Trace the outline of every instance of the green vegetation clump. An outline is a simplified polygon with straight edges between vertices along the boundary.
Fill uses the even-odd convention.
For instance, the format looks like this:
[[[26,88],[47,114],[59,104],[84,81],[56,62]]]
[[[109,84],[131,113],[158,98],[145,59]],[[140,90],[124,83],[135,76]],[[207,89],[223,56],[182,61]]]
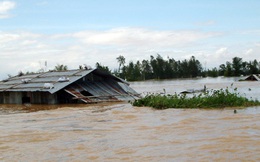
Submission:
[[[235,107],[242,107],[255,106],[260,105],[260,102],[257,100],[251,100],[247,98],[242,96],[237,92],[237,88],[235,88],[232,93],[227,87],[226,89],[225,89],[206,91],[202,93],[198,94],[193,94],[193,96],[189,96],[186,94],[178,94],[176,93],[172,95],[150,94],[149,94],[144,97],[133,102],[133,106],[140,106],[138,107],[145,106],[152,107],[157,109],[178,108],[214,108]]]

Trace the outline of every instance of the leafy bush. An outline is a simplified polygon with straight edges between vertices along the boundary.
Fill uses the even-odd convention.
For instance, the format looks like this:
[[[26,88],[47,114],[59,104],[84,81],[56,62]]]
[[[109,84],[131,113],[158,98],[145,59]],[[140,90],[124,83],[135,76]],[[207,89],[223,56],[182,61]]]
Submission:
[[[172,95],[150,94],[148,94],[144,97],[140,99],[136,100],[131,104],[134,106],[147,106],[152,107],[157,109],[176,108],[214,108],[235,107],[244,107],[260,105],[260,102],[257,100],[250,100],[247,98],[242,96],[237,92],[237,88],[234,88],[232,93],[227,87],[226,89],[214,90],[206,91],[202,93],[198,94],[193,94],[193,96],[189,96],[186,94],[178,94],[176,93]]]

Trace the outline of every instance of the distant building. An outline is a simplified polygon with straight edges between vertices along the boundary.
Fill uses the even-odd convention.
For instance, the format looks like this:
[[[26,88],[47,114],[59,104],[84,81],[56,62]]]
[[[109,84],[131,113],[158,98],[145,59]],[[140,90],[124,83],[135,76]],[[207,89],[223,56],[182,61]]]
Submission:
[[[256,74],[252,74],[252,75],[247,76],[239,80],[240,81],[260,81],[260,76]]]
[[[130,88],[128,83],[122,79],[102,71],[98,69],[76,69],[78,70],[58,71],[51,71],[43,73],[32,74],[12,77],[8,79],[4,80],[0,82],[0,104],[21,104],[25,103],[38,104],[52,104],[75,103],[91,103],[111,101],[125,101],[132,100],[139,97],[138,96],[137,92]]]

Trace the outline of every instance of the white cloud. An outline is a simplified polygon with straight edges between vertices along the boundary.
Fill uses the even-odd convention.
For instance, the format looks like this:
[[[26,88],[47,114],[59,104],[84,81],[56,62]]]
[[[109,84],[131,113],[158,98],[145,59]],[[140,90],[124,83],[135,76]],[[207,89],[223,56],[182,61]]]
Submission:
[[[106,31],[84,31],[73,34],[73,37],[80,39],[83,43],[88,44],[101,45],[124,46],[136,46],[140,47],[141,46],[145,47],[149,46],[158,47],[165,47],[172,46],[170,47],[176,46],[174,47],[186,45],[189,43],[192,43],[202,39],[204,39],[218,35],[219,33],[210,32],[188,31],[157,31],[140,28],[119,28]]]
[[[254,49],[248,49],[245,51],[245,55],[248,55],[252,54],[253,50]]]
[[[7,18],[9,18],[11,16],[8,12],[12,9],[15,8],[16,4],[15,2],[9,1],[0,1],[0,19]]]
[[[249,48],[248,48],[243,52],[241,57],[245,59],[242,60],[247,61],[253,61],[254,59],[258,59],[256,60],[260,61],[260,54],[259,56],[260,50],[260,45],[259,47],[256,43],[255,45],[253,45]]]
[[[0,69],[0,79],[4,79],[9,74],[16,75],[18,71],[36,71],[40,69],[45,61],[48,61],[48,65],[49,69],[53,69],[56,64],[66,64],[71,69],[76,68],[83,63],[94,67],[96,62],[109,67],[111,69],[118,68],[116,57],[122,55],[126,58],[126,62],[146,59],[150,59],[150,55],[156,56],[158,52],[164,59],[168,56],[177,60],[182,60],[194,55],[203,65],[206,64],[208,68],[212,67],[217,67],[221,64],[229,61],[238,54],[243,54],[243,60],[259,59],[260,46],[258,42],[246,47],[240,46],[239,50],[234,46],[218,46],[214,44],[205,44],[209,39],[218,37],[220,33],[196,31],[169,31],[150,30],[142,28],[118,28],[104,31],[83,31],[72,33],[48,35],[26,32],[0,32],[0,56],[1,60]]]
[[[217,57],[221,57],[227,53],[227,47],[222,47],[216,51]]]
[[[239,31],[238,34],[249,35],[260,35],[260,30],[258,29],[254,30],[249,30]]]

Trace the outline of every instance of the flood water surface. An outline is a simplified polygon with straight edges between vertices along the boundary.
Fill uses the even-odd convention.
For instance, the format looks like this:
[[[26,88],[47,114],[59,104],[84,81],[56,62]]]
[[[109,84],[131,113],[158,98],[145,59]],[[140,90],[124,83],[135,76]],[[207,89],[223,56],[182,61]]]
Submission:
[[[32,105],[23,105],[23,107],[15,105],[0,105],[0,161],[260,161],[260,107],[237,108],[237,113],[234,115],[234,108],[230,108],[214,110],[196,109],[177,109],[157,110],[147,107],[134,107],[127,103],[122,102],[118,103],[105,103],[90,105],[70,105],[54,106]],[[164,87],[167,92],[178,92],[185,88],[199,87],[206,83],[209,87],[220,88],[231,84],[228,82],[213,83],[204,80],[199,80],[189,84],[187,80],[183,82],[184,86],[180,87],[181,81],[167,81],[163,84],[154,82],[140,82],[132,83],[132,87],[141,93],[161,91]],[[247,84],[243,83],[235,83],[235,85],[251,96],[258,98],[254,94],[259,94],[256,82]],[[247,88],[251,88],[250,92]]]

